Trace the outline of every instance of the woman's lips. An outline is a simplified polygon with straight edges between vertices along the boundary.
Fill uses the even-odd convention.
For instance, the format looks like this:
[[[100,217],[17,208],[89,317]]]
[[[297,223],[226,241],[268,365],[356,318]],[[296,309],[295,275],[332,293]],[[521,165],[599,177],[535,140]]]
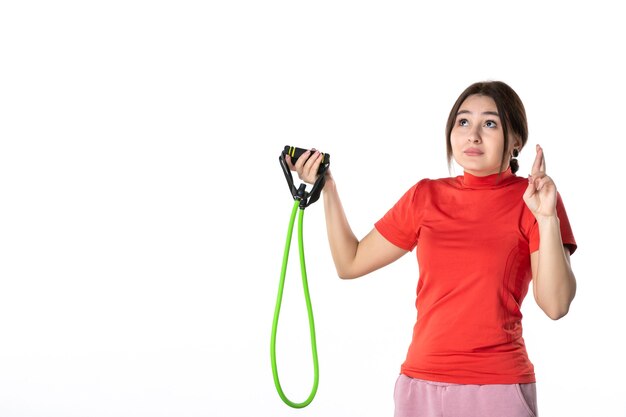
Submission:
[[[469,149],[463,152],[466,153],[464,154],[471,156],[478,156],[483,154],[484,153],[478,150],[473,149]]]

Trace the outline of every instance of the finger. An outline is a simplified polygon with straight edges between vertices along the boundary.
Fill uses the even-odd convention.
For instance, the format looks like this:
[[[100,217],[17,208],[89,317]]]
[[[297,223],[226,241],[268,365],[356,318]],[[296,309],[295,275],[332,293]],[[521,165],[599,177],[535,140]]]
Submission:
[[[541,191],[545,183],[545,179],[543,178],[536,178],[534,182],[534,186],[536,190],[537,191]]]
[[[291,171],[296,171],[296,167],[295,166],[291,161],[291,156],[287,154],[285,157],[285,160],[288,166]]]
[[[529,182],[534,183],[532,184],[537,184],[537,181],[546,176],[546,174],[540,171],[537,172],[529,175],[528,178]]]
[[[318,151],[314,148],[311,149],[306,152],[307,153],[302,154],[301,159],[303,159],[303,168],[306,169],[308,163],[312,160],[314,156]]]
[[[537,189],[537,191],[540,191],[545,187],[552,185],[553,183],[552,179],[548,176],[544,176],[544,177],[537,181],[537,182],[535,185]]]
[[[304,167],[305,171],[308,171],[309,173],[314,175],[317,174],[317,171],[321,162],[321,154],[319,151],[315,151],[315,153],[307,160],[305,165]]]
[[[295,164],[295,167],[298,172],[300,172],[309,158],[311,152],[312,151],[308,150],[302,154],[297,160]]]
[[[536,147],[536,155],[532,168],[531,173],[533,176],[537,173],[541,171],[542,164],[543,152],[540,146],[538,144]]]
[[[540,171],[535,174],[530,176],[531,177],[533,181],[537,179],[541,179],[547,176],[548,175],[544,172],[543,172]]]
[[[537,191],[539,190],[539,186],[542,179],[545,175],[540,172],[532,176],[531,177],[531,183],[532,183],[535,190]]]
[[[534,186],[537,191],[539,191],[543,188],[548,184],[553,183],[552,179],[543,172],[539,172],[538,174],[529,177],[529,182],[531,182]]]
[[[536,190],[536,188],[533,181],[529,178],[529,183],[527,188],[525,192],[524,193],[523,198],[526,200],[530,198],[535,194]]]

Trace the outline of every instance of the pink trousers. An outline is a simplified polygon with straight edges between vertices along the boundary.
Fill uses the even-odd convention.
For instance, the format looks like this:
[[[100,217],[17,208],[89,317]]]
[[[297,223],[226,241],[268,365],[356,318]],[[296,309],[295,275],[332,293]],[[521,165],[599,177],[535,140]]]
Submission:
[[[481,385],[455,384],[422,380],[400,375],[397,380],[394,393],[395,407],[395,417],[538,417],[536,383],[518,384],[499,384]]]

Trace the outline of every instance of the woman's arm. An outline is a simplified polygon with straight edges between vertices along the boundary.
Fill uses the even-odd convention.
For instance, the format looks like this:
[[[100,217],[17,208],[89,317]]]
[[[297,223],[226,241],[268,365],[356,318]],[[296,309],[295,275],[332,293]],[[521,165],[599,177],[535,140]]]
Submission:
[[[537,304],[551,319],[558,320],[567,314],[576,292],[576,280],[571,267],[569,249],[562,245],[558,217],[553,219],[549,218],[539,222],[540,243],[539,250],[531,253],[531,264],[533,284],[533,293]]]
[[[350,227],[339,197],[334,180],[329,176],[326,181],[323,191],[328,238],[332,255],[338,275],[343,279],[351,279],[360,277],[374,271],[395,261],[408,252],[394,245],[387,240],[374,228],[360,241],[356,237]]]
[[[356,237],[350,227],[338,194],[336,184],[330,171],[327,169],[323,194],[328,237],[332,256],[339,277],[343,279],[351,279],[363,276],[393,262],[408,252],[394,245],[387,240],[374,228],[360,242]],[[293,166],[290,156],[286,155],[286,161],[291,170],[297,171],[300,179],[310,184],[315,182],[322,157],[319,151],[306,151]]]
[[[531,264],[534,298],[541,309],[553,320],[558,320],[567,314],[576,292],[576,281],[571,267],[568,248],[563,245],[561,237],[560,224],[556,209],[557,195],[556,187],[552,179],[546,175],[545,159],[542,148],[537,144],[537,154],[529,181],[528,187],[524,195],[524,199],[529,209],[536,218],[540,237],[539,249],[531,254]]]

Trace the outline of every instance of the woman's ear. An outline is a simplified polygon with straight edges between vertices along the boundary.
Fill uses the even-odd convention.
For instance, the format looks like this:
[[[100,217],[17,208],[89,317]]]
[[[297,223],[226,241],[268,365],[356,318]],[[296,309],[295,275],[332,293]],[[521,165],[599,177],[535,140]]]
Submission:
[[[513,149],[517,149],[520,152],[523,146],[521,139],[516,135],[514,135],[513,138]]]

